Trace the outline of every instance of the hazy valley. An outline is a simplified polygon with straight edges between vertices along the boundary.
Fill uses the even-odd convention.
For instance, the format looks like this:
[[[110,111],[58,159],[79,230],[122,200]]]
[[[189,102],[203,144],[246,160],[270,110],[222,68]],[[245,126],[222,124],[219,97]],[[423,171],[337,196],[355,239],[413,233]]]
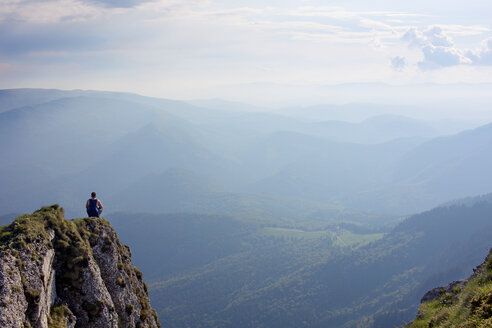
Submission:
[[[30,212],[48,204],[61,203],[68,217],[86,217],[84,204],[90,192],[96,190],[104,204],[104,215],[124,242],[131,245],[134,263],[142,270],[149,286],[151,300],[164,327],[394,327],[414,319],[422,295],[429,289],[469,275],[490,250],[492,237],[492,124],[418,119],[409,116],[392,114],[386,107],[368,104],[288,108],[266,111],[243,104],[216,101],[182,102],[123,93],[29,89],[0,90],[0,222],[8,225],[17,214]]]
[[[412,214],[453,199],[490,192],[491,176],[488,171],[492,158],[489,151],[492,140],[492,125],[486,125],[451,135],[442,136],[427,122],[398,116],[382,115],[364,119],[359,123],[328,121],[316,122],[273,114],[197,107],[181,102],[108,92],[28,90],[4,90],[0,95],[1,109],[0,125],[2,157],[0,162],[2,211],[6,213],[35,209],[46,203],[62,202],[69,213],[76,215],[84,214],[79,204],[89,189],[94,189],[105,195],[108,208],[158,213],[167,212],[230,213],[247,211],[249,201],[262,211],[274,213],[289,204],[296,204],[297,216],[314,211],[347,209],[393,216]]]

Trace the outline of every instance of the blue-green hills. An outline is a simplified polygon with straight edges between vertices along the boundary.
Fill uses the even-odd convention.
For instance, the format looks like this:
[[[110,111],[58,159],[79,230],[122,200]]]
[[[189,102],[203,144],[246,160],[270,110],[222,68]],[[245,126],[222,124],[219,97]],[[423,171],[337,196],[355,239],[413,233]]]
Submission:
[[[156,179],[154,187],[149,177],[165,175],[176,183],[182,178],[189,191],[177,203],[195,203],[198,197],[211,204],[239,198],[286,199],[286,203],[309,203],[313,212],[328,207],[393,216],[405,215],[427,209],[449,200],[488,192],[492,174],[489,169],[491,162],[490,141],[492,137],[492,128],[485,126],[450,136],[439,136],[428,122],[397,116],[376,116],[357,123],[316,121],[274,113],[244,111],[240,109],[217,109],[193,106],[184,102],[146,97],[125,93],[28,89],[0,91],[0,187],[0,208],[3,213],[22,212],[28,208],[33,210],[47,203],[63,202],[68,214],[83,215],[82,205],[89,190],[96,190],[106,197],[112,210],[127,209],[128,201],[119,201],[122,192],[133,187],[140,188],[132,197],[137,204],[156,196],[151,190],[159,190],[162,180]],[[183,175],[168,176],[185,170],[223,187],[217,200],[214,187],[208,195],[204,187],[191,188]],[[176,208],[163,206],[151,209],[153,213],[174,212]],[[205,213],[221,213],[212,205],[199,210]]]
[[[492,245],[492,170],[492,124],[459,130],[445,136],[434,122],[401,116],[388,115],[374,105],[355,104],[336,107],[265,110],[231,103],[215,101],[190,103],[115,92],[19,89],[0,91],[0,220],[6,225],[18,213],[30,212],[47,204],[62,203],[67,217],[85,217],[85,199],[95,190],[104,204],[104,217],[109,220],[123,241],[132,247],[134,261],[142,270],[149,284],[150,297],[165,327],[392,327],[405,324],[415,317],[420,299],[427,290],[470,275],[471,269],[481,262]],[[340,115],[359,120],[340,121]]]
[[[113,214],[109,218],[123,240],[129,243],[135,255],[135,261],[149,277],[152,301],[164,325],[178,327],[393,327],[410,321],[415,316],[420,299],[430,289],[470,275],[472,269],[481,262],[491,247],[492,233],[492,203],[482,201],[469,205],[444,206],[409,217],[383,236],[372,231],[361,231],[359,236],[372,238],[373,242],[345,244],[339,242],[340,227],[328,224],[322,229],[308,231],[299,226],[296,230],[270,226],[275,222],[247,222],[240,218],[184,214],[179,215]],[[341,233],[349,233],[353,227],[347,226]]]

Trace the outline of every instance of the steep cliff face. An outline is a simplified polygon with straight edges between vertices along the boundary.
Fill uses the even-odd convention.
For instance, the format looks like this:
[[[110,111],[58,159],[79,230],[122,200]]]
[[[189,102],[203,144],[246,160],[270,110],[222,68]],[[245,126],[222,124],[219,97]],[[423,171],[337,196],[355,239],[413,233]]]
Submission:
[[[446,287],[439,287],[432,290],[424,295],[417,317],[413,322],[406,326],[407,328],[440,327],[475,328],[481,328],[492,327],[492,249],[485,262],[476,268],[473,275],[468,279],[453,282]]]
[[[160,327],[156,313],[150,306],[146,284],[142,280],[142,273],[131,264],[131,250],[119,241],[118,237],[105,219],[79,219],[68,221],[63,218],[63,210],[54,205],[17,218],[13,223],[0,229],[0,327],[32,327],[36,328],[61,327],[125,327],[149,328]]]

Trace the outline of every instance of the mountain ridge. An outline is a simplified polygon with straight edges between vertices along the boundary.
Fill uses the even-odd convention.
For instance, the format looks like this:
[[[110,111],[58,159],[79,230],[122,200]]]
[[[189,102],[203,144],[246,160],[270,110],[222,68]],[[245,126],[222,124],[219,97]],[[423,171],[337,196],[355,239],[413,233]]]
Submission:
[[[152,186],[146,178],[151,174],[161,175],[171,167],[193,171],[223,185],[232,193],[260,196],[266,194],[275,197],[326,203],[365,212],[398,216],[423,211],[451,199],[488,192],[492,179],[488,168],[492,163],[485,141],[489,139],[490,129],[484,128],[483,132],[471,130],[471,135],[459,134],[447,139],[418,137],[429,122],[391,116],[377,116],[365,122],[373,128],[360,130],[357,138],[358,143],[343,141],[350,131],[346,129],[313,128],[317,123],[286,116],[283,110],[276,113],[257,113],[201,108],[179,101],[146,97],[133,94],[96,91],[26,90],[3,91],[11,96],[0,97],[0,112],[16,104],[22,106],[0,115],[0,208],[3,213],[17,213],[27,208],[36,209],[45,204],[61,202],[71,217],[84,215],[79,200],[85,198],[87,190],[96,190],[106,198],[116,198],[121,190],[126,190],[140,181],[150,187],[136,195],[137,201],[147,199],[158,186]],[[172,212],[176,208],[163,206],[158,210]],[[202,203],[215,196],[203,194]],[[478,149],[475,139],[485,140]],[[432,145],[431,150],[426,151],[421,144]],[[377,140],[386,142],[373,144],[367,142]],[[421,162],[434,164],[422,167]],[[272,209],[276,216],[284,215]],[[441,183],[447,188],[438,188]],[[455,157],[463,149],[461,156]],[[123,208],[112,207],[117,211]]]

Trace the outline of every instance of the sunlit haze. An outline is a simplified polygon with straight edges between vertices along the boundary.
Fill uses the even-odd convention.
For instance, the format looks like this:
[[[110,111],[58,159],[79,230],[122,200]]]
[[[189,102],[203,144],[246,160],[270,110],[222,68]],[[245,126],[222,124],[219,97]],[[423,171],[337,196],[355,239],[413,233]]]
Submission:
[[[492,0],[479,0],[91,0],[0,0],[0,328],[36,327],[221,328],[297,328],[492,327]]]
[[[89,89],[136,92],[144,95],[186,100],[219,98],[267,106],[304,105],[359,102],[407,103],[445,101],[455,103],[456,99],[473,99],[481,105],[490,103],[492,76],[492,3],[485,1],[367,1],[356,0],[344,1],[219,1],[131,0],[121,1],[99,0],[48,0],[44,1],[2,0],[0,7],[1,34],[0,39],[0,88],[27,87],[69,89]],[[401,87],[388,92],[387,86],[411,85],[413,92]],[[453,85],[453,91],[435,85]],[[461,83],[467,83],[466,88],[455,88]]]

